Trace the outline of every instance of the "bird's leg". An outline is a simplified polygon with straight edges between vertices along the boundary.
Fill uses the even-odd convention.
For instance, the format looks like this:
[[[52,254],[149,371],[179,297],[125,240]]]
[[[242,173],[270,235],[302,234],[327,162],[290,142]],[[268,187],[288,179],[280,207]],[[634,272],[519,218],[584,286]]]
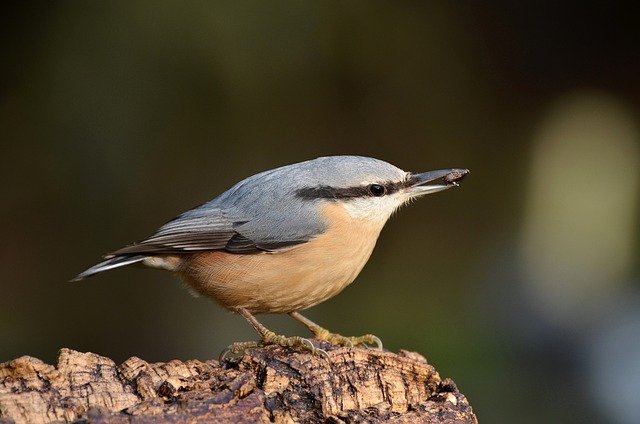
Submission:
[[[301,323],[311,331],[317,339],[325,340],[335,345],[348,346],[356,346],[361,345],[366,346],[372,344],[376,344],[381,351],[383,347],[382,342],[377,336],[369,334],[357,337],[346,337],[336,333],[332,333],[326,329],[320,326],[297,312],[290,312],[289,315]]]
[[[330,360],[329,356],[327,352],[314,346],[311,341],[305,338],[297,336],[288,337],[276,334],[272,331],[268,329],[257,320],[249,311],[244,308],[237,308],[236,312],[243,316],[253,327],[261,337],[262,341],[238,342],[234,343],[227,347],[220,355],[220,362],[224,359],[226,355],[230,353],[237,354],[247,349],[275,344],[284,347],[298,350],[307,351],[315,355],[321,355]]]

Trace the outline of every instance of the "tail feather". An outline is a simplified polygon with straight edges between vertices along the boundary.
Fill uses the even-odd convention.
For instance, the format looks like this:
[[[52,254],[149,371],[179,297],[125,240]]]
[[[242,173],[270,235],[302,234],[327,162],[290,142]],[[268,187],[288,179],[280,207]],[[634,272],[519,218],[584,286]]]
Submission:
[[[91,267],[81,273],[70,281],[74,282],[78,281],[91,276],[98,273],[123,266],[135,263],[143,260],[148,256],[142,255],[137,255],[133,256],[117,256],[110,258]]]

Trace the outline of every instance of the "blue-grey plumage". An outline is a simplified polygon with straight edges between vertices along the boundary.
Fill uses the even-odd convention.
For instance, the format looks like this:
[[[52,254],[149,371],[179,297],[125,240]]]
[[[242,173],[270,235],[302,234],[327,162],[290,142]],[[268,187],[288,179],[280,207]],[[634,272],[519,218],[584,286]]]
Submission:
[[[259,173],[240,182],[213,200],[185,213],[160,229],[159,233],[173,233],[176,225],[181,225],[183,229],[207,232],[210,227],[217,233],[222,229],[237,233],[256,243],[257,247],[268,251],[271,246],[283,247],[308,241],[326,230],[327,224],[317,213],[317,203],[299,200],[299,192],[305,188],[323,186],[338,188],[359,186],[365,181],[390,181],[401,180],[405,173],[399,169],[385,162],[372,158],[348,156],[324,157]]]
[[[106,260],[83,272],[75,279],[81,279],[106,270],[138,262],[150,267],[169,270],[177,274],[198,293],[210,297],[226,307],[240,313],[252,322],[251,313],[290,313],[310,307],[336,294],[353,281],[370,256],[380,231],[393,212],[411,198],[447,189],[456,185],[469,171],[462,169],[450,169],[417,174],[406,172],[384,161],[361,156],[333,156],[319,158],[262,172],[241,181],[216,198],[169,221],[148,238],[107,255]],[[440,179],[438,184],[425,184]]]

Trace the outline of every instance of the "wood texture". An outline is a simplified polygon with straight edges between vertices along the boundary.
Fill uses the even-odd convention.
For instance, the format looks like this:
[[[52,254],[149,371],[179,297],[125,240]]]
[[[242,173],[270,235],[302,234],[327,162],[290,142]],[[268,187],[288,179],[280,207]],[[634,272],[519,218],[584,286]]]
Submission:
[[[217,422],[272,423],[318,422],[339,423],[369,422],[406,423],[477,423],[471,407],[450,379],[442,380],[434,368],[419,354],[403,351],[396,354],[369,349],[333,347],[316,342],[328,350],[331,360],[273,346],[247,351],[244,356],[222,362],[190,360],[151,364],[133,356],[118,366],[109,358],[62,348],[56,367],[26,355],[0,365],[0,423],[40,423],[56,421],[100,423]]]

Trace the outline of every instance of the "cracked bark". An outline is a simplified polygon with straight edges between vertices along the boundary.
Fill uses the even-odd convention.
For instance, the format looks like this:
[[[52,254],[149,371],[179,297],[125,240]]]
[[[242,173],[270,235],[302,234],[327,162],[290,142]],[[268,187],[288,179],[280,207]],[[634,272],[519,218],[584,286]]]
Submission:
[[[335,347],[316,342],[330,353],[331,363],[322,358],[273,346],[247,351],[243,356],[223,362],[190,360],[151,364],[133,356],[118,366],[109,358],[62,348],[56,367],[26,355],[0,365],[0,423],[39,423],[56,421],[102,423],[193,422],[200,419],[208,422],[283,423],[307,422],[349,423],[354,422],[421,423],[478,423],[470,405],[450,379],[441,379],[436,370],[419,354],[405,351],[396,354],[369,349]]]

